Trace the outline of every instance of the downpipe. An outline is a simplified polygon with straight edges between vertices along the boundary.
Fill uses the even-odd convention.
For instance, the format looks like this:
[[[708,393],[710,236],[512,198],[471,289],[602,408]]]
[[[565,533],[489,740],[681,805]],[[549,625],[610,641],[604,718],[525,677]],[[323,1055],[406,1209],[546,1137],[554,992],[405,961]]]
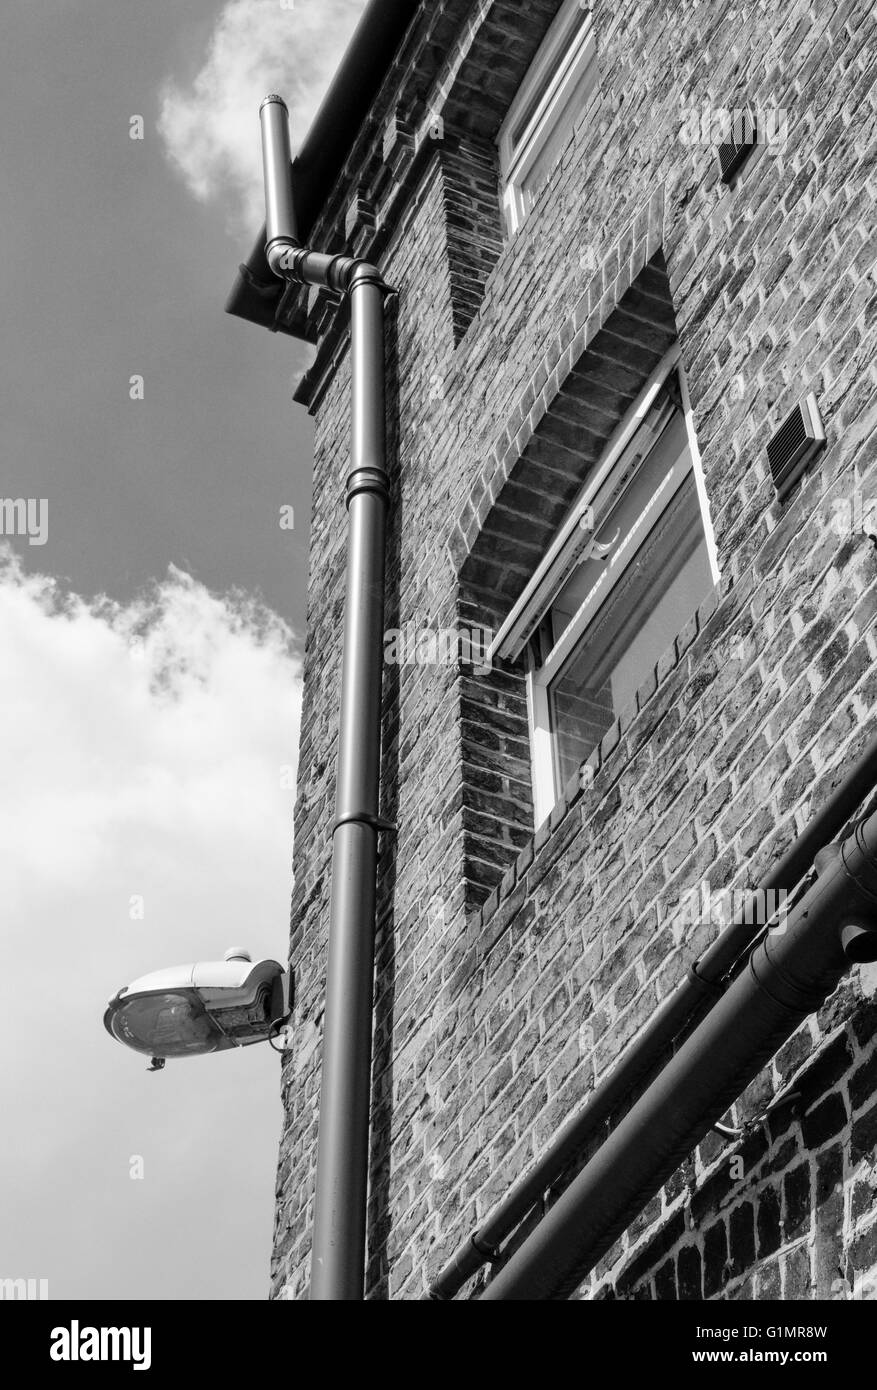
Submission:
[[[825,848],[816,858],[817,880],[790,913],[787,923],[768,932],[733,983],[542,1220],[480,1295],[486,1301],[563,1299],[570,1296],[622,1232],[797,1027],[827,999],[852,964],[877,960],[877,811],[838,846]]]
[[[351,316],[352,426],[351,469],[347,480],[348,546],[328,955],[310,1299],[321,1301],[361,1301],[364,1296],[378,834],[393,829],[379,818],[381,709],[386,526],[390,485],[386,468],[384,300],[388,291],[378,270],[365,262],[311,251],[299,244],[293,194],[287,107],[280,97],[271,94],[260,107],[266,200],[266,258],[275,275],[295,283],[330,287],[349,296]]]

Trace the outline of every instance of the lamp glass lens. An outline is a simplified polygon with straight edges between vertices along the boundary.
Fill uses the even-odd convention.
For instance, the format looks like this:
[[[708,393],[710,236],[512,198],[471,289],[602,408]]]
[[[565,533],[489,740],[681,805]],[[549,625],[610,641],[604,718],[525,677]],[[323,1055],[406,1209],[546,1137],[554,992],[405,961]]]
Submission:
[[[223,1040],[223,1035],[196,1000],[184,993],[168,993],[135,997],[122,1003],[115,1013],[112,1022],[113,1031],[119,1040],[134,1048],[163,1057],[173,1057],[213,1052]]]

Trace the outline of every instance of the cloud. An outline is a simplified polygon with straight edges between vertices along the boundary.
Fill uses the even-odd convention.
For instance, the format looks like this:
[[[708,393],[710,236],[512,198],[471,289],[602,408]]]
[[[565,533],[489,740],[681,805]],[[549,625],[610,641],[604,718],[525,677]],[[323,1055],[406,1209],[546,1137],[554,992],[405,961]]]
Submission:
[[[101,1027],[104,1003],[122,984],[156,967],[219,957],[233,944],[285,961],[291,881],[292,797],[283,772],[295,762],[301,670],[286,623],[241,592],[217,596],[177,569],[130,605],[66,594],[46,576],[25,574],[7,546],[0,553],[0,725],[3,729],[0,882],[8,962],[0,986],[0,1036],[4,1053],[0,1099],[9,1137],[0,1156],[0,1184],[17,1197],[0,1212],[1,1277],[48,1277],[51,1297],[261,1298],[266,1293],[279,1120],[279,1059],[266,1047],[171,1064],[159,1075],[147,1075],[143,1059],[112,1042]],[[144,1180],[129,1177],[133,1156],[143,1158]],[[143,899],[143,919],[130,913],[133,898]]]
[[[161,95],[159,127],[169,158],[199,202],[209,203],[221,198],[228,209],[229,226],[236,232],[251,231],[263,221],[264,212],[258,108],[265,94],[275,90],[285,97],[292,116],[293,149],[301,142],[337,68],[348,41],[366,4],[362,0],[229,0],[215,24],[204,63],[189,86],[168,80]]]

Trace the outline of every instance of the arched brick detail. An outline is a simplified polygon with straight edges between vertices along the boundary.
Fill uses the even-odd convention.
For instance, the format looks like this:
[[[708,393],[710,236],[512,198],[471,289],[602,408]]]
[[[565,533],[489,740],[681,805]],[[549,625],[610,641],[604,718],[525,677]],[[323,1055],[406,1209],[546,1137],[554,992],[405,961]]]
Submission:
[[[627,409],[677,336],[667,271],[660,245],[662,195],[659,189],[608,255],[537,369],[517,410],[514,433],[494,455],[492,475],[478,481],[459,525],[458,556],[464,534],[470,537],[459,566],[461,614],[466,621],[497,630],[534,571],[577,494]],[[533,813],[524,665],[501,662],[487,675],[465,671],[461,687],[461,735],[464,772],[463,809],[469,901],[478,904],[509,870],[533,835]]]
[[[449,543],[450,558],[465,586],[501,595],[509,607],[526,583],[546,545],[620,418],[676,335],[671,294],[662,249],[664,191],[657,188],[594,273],[574,309],[562,323],[548,353],[535,370],[481,477],[476,481]]]

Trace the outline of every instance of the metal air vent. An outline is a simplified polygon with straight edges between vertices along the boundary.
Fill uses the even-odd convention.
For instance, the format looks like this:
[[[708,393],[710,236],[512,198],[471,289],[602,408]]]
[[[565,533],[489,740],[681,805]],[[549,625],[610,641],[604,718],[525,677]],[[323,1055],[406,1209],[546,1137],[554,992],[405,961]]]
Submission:
[[[815,394],[811,392],[799,402],[768,443],[767,454],[775,487],[780,500],[784,500],[815,455],[825,446],[826,440]]]
[[[720,170],[720,179],[729,185],[735,174],[757,143],[757,124],[754,114],[744,111],[738,111],[733,114],[729,139],[718,146],[717,152]]]

